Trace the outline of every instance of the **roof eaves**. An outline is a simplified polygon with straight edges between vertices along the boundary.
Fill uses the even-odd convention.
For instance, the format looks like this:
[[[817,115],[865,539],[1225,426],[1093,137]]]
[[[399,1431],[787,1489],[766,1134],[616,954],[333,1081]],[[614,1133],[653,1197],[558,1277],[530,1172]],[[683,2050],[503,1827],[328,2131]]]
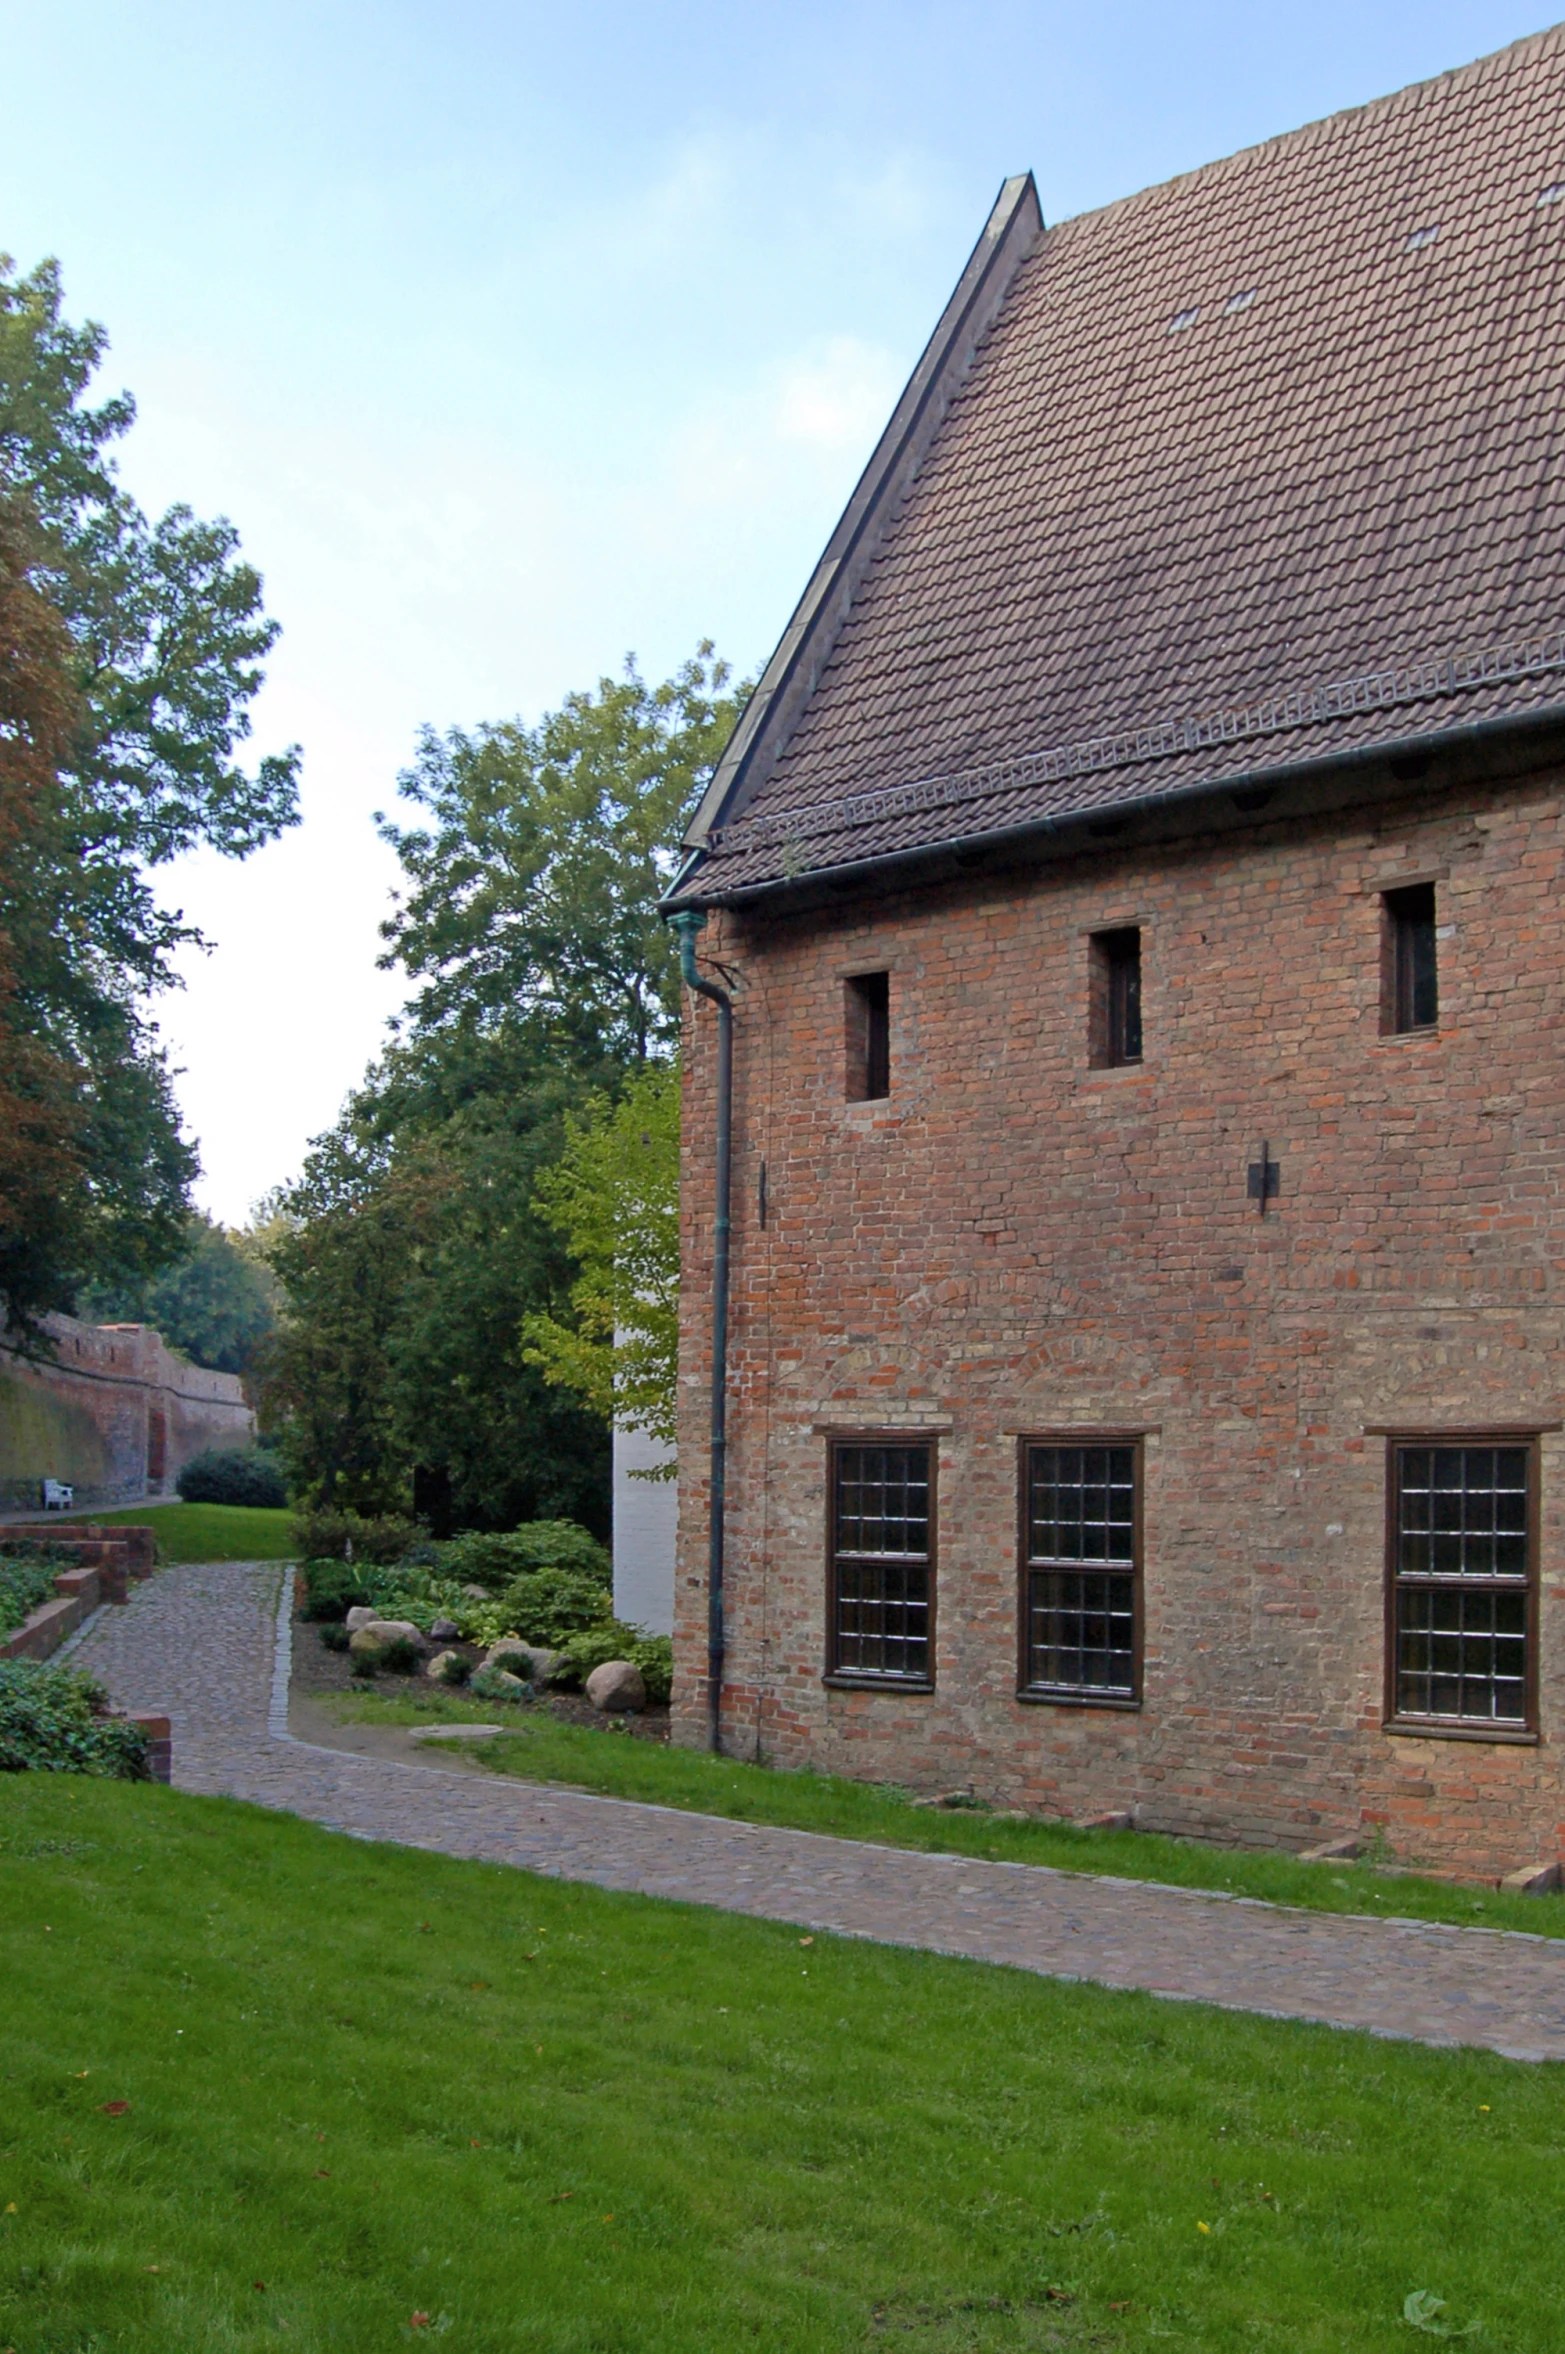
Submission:
[[[1387,737],[1251,769],[1206,775],[1174,788],[1131,795],[1110,803],[1086,804],[1067,811],[1028,817],[1004,826],[951,835],[723,889],[691,890],[700,861],[693,857],[662,904],[707,910],[773,901],[860,881],[881,881],[944,861],[1022,850],[1045,839],[1099,830],[1110,820],[1117,835],[1128,822],[1260,788],[1268,790],[1407,757],[1565,726],[1565,700],[1524,710],[1501,713],[1449,727]]]
[[[1041,237],[1044,225],[1031,172],[1006,180],[965,269],[862,475],[776,650],[751,697],[685,838],[687,848],[699,854],[712,827],[731,819],[770,772],[830,657],[838,632],[903,491],[915,475],[1018,271]]]

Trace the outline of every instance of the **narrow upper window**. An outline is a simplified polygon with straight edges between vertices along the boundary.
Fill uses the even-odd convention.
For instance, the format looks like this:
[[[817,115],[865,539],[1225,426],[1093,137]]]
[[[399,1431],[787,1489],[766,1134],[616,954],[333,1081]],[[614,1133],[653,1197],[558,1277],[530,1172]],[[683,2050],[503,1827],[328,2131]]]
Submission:
[[[931,1680],[931,1629],[934,1575],[931,1448],[926,1444],[836,1443],[831,1448],[831,1520],[828,1671],[848,1678],[927,1683]]]
[[[1535,1443],[1392,1444],[1391,1448],[1392,1511],[1390,1516],[1391,1718],[1440,1725],[1525,1729],[1531,1721],[1536,1492]]]
[[[1408,234],[1405,250],[1410,251],[1420,250],[1436,242],[1440,233],[1440,224],[1431,224],[1419,228]]]
[[[1199,306],[1193,306],[1176,312],[1170,319],[1168,331],[1172,333],[1186,330],[1198,322],[1200,315]]]
[[[1132,1442],[1083,1445],[1029,1442],[1024,1449],[1022,1690],[1030,1696],[1134,1700],[1138,1685],[1139,1579],[1138,1446]]]
[[[853,977],[845,985],[846,1094],[849,1101],[872,1100],[890,1096],[889,1011],[889,973],[879,972]]]
[[[1143,1050],[1141,966],[1141,935],[1138,927],[1128,927],[1094,935],[1091,941],[1089,1059],[1093,1067],[1110,1067],[1141,1062]]]
[[[1434,1028],[1438,1022],[1438,980],[1436,934],[1436,890],[1432,882],[1386,892],[1383,896],[1383,1029],[1393,1034]]]

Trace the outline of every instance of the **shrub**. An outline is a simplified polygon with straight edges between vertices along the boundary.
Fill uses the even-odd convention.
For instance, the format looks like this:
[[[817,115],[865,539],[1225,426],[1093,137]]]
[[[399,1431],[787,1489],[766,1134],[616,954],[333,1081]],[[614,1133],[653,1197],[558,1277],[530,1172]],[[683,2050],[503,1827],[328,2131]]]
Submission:
[[[525,1573],[537,1571],[570,1572],[590,1581],[606,1595],[612,1586],[612,1563],[608,1551],[585,1529],[567,1520],[533,1522],[503,1535],[470,1533],[440,1547],[442,1573],[454,1582],[480,1584],[496,1594]]]
[[[189,1461],[179,1473],[176,1484],[179,1495],[185,1502],[281,1508],[288,1504],[285,1479],[274,1454],[258,1449],[208,1450]]]
[[[561,1646],[561,1654],[550,1681],[561,1689],[580,1689],[595,1668],[612,1660],[629,1660],[641,1671],[649,1702],[662,1705],[670,1698],[673,1668],[672,1645],[669,1637],[646,1635],[643,1631],[611,1618],[569,1637]]]
[[[323,1647],[335,1653],[347,1652],[351,1638],[342,1620],[333,1620],[322,1624],[319,1629],[319,1636]]]
[[[306,1593],[301,1614],[308,1622],[342,1621],[350,1607],[363,1603],[366,1599],[358,1573],[354,1566],[332,1557],[307,1560],[301,1570]]]
[[[500,1606],[507,1619],[506,1631],[553,1649],[570,1637],[611,1618],[611,1593],[594,1579],[568,1569],[540,1569],[513,1578],[500,1598]]]
[[[102,1778],[147,1779],[147,1737],[141,1728],[107,1716],[107,1697],[101,1686],[83,1672],[28,1660],[0,1661],[0,1771],[76,1772]]]
[[[378,1664],[392,1672],[405,1675],[413,1673],[421,1659],[420,1647],[407,1636],[398,1636],[383,1645]]]
[[[353,1654],[350,1665],[350,1674],[360,1680],[373,1681],[378,1671],[379,1662],[376,1655],[366,1651]]]
[[[300,1554],[308,1559],[328,1558],[383,1566],[400,1561],[414,1549],[422,1547],[424,1532],[416,1521],[395,1515],[368,1517],[349,1511],[323,1507],[304,1509],[296,1513],[291,1534]]]
[[[436,1680],[450,1686],[462,1686],[468,1682],[473,1672],[472,1664],[462,1653],[450,1652],[443,1655]]]
[[[473,1675],[468,1689],[474,1697],[484,1700],[499,1700],[519,1705],[531,1702],[534,1696],[530,1685],[499,1665],[491,1666],[486,1664]]]
[[[18,1549],[0,1558],[0,1639],[19,1628],[37,1607],[54,1594],[55,1564],[41,1548]]]

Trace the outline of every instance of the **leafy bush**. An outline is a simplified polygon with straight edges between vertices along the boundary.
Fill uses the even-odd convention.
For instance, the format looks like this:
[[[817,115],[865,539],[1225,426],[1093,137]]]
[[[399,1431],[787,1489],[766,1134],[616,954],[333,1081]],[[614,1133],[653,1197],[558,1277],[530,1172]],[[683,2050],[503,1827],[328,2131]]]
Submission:
[[[384,1645],[380,1654],[379,1665],[392,1672],[405,1675],[412,1674],[419,1664],[421,1656],[419,1646],[406,1636],[397,1636]]]
[[[258,1449],[208,1450],[189,1461],[179,1473],[176,1484],[179,1495],[185,1502],[281,1508],[288,1504],[286,1484],[275,1454]]]
[[[450,1652],[443,1655],[436,1680],[452,1687],[466,1685],[472,1674],[472,1664],[462,1653]]]
[[[19,1548],[0,1557],[0,1638],[19,1628],[37,1607],[53,1596],[56,1565],[41,1548]]]
[[[330,1651],[339,1653],[347,1651],[351,1639],[345,1626],[341,1620],[332,1620],[321,1625],[319,1629],[320,1640],[323,1646]]]
[[[366,1600],[356,1566],[332,1557],[307,1560],[301,1570],[306,1593],[301,1614],[309,1622],[341,1622],[349,1609]]]
[[[300,1554],[310,1560],[326,1558],[385,1566],[400,1561],[416,1548],[421,1548],[425,1532],[412,1520],[397,1516],[367,1517],[354,1512],[317,1507],[296,1513],[293,1528],[294,1540]]]
[[[350,1672],[353,1677],[364,1681],[374,1680],[377,1674],[379,1662],[377,1656],[369,1652],[355,1653],[351,1658]]]
[[[580,1689],[595,1668],[612,1660],[628,1660],[637,1666],[642,1675],[649,1702],[663,1704],[670,1698],[673,1668],[672,1645],[669,1637],[646,1635],[643,1631],[611,1618],[573,1635],[560,1646],[561,1654],[550,1680],[560,1689]]]
[[[517,1705],[529,1704],[534,1696],[530,1685],[499,1665],[491,1666],[486,1664],[473,1675],[468,1689],[473,1696],[482,1700],[498,1700]]]
[[[81,1773],[102,1778],[147,1779],[147,1736],[140,1728],[106,1716],[107,1697],[101,1686],[85,1673],[29,1660],[0,1661],[0,1772],[40,1771]]]
[[[513,1578],[499,1600],[507,1621],[505,1631],[554,1649],[570,1637],[612,1617],[611,1594],[599,1582],[576,1571],[541,1569]]]
[[[535,1571],[572,1572],[594,1583],[605,1595],[613,1584],[611,1555],[587,1530],[568,1520],[536,1521],[503,1535],[468,1534],[440,1546],[442,1574],[456,1582],[482,1585],[495,1594],[524,1574]]]

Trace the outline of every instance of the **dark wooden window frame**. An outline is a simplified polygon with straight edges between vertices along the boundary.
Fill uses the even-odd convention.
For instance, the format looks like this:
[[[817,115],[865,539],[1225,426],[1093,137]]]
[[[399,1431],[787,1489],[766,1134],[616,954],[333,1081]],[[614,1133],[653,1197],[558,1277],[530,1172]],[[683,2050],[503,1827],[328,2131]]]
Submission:
[[[869,1428],[833,1430],[827,1438],[825,1558],[826,1623],[824,1684],[830,1688],[926,1695],[935,1689],[938,1594],[938,1451],[945,1431]],[[837,1460],[840,1449],[865,1446],[925,1448],[929,1462],[929,1497],[927,1653],[930,1671],[924,1677],[837,1667]]]
[[[1144,1430],[1070,1428],[1022,1433],[1017,1442],[1018,1609],[1017,1699],[1026,1705],[1133,1712],[1142,1708],[1144,1651]],[[1126,1694],[1030,1685],[1030,1574],[1034,1566],[1030,1557],[1030,1456],[1034,1448],[1112,1446],[1132,1449],[1134,1493],[1131,1576],[1133,1594],[1132,1691]]]
[[[1539,1560],[1541,1487],[1541,1429],[1506,1427],[1431,1431],[1411,1429],[1385,1432],[1384,1645],[1383,1727],[1394,1736],[1506,1745],[1534,1745],[1538,1742]],[[1397,1712],[1398,1662],[1399,1451],[1406,1448],[1524,1447],[1529,1454],[1525,1701],[1524,1721],[1403,1716]]]
[[[1089,972],[1089,1067],[1093,1069],[1139,1068],[1144,1060],[1143,985],[1144,979],[1143,926],[1132,923],[1095,930],[1088,936]],[[1133,994],[1130,988],[1131,973],[1135,976]]]
[[[1440,1029],[1438,932],[1440,877],[1422,877],[1381,888],[1382,954],[1381,1035],[1400,1037],[1431,1037]],[[1428,896],[1429,924],[1432,937],[1430,982],[1435,1010],[1425,1018],[1417,1018],[1412,911],[1414,904]]]
[[[886,967],[845,976],[843,983],[844,1019],[845,1099],[850,1102],[885,1101],[891,1093],[890,1049],[890,971]]]

